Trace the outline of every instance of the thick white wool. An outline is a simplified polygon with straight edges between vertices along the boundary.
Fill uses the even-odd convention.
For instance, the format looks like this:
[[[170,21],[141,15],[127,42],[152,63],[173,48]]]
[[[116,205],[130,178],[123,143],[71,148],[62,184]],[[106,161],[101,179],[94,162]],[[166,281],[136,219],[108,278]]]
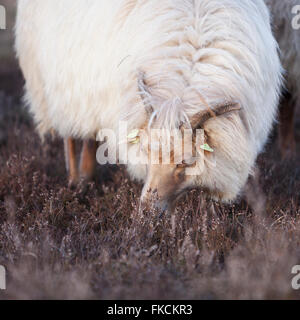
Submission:
[[[276,116],[281,83],[281,66],[277,51],[277,44],[271,32],[269,11],[262,0],[67,0],[19,0],[16,30],[16,49],[26,80],[26,99],[42,135],[53,127],[62,137],[70,136],[84,138],[94,137],[103,127],[118,130],[119,120],[127,120],[130,128],[142,127],[148,119],[138,90],[137,81],[139,72],[144,72],[147,86],[151,95],[148,99],[154,107],[157,118],[156,124],[162,127],[176,128],[181,121],[189,118],[198,112],[225,100],[238,101],[242,107],[241,114],[208,121],[206,127],[217,149],[215,155],[220,165],[216,168],[206,168],[205,173],[195,184],[201,184],[211,190],[223,190],[225,200],[234,198],[244,185],[258,154],[262,150]],[[130,172],[138,178],[143,178],[144,168],[129,167]]]

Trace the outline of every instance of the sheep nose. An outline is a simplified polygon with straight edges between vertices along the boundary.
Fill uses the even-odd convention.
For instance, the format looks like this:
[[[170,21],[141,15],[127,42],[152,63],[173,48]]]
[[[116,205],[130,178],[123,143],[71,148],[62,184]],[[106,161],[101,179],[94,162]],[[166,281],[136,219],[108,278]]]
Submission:
[[[164,200],[154,200],[150,198],[152,197],[142,197],[141,201],[140,202],[140,210],[153,210],[157,211],[160,215],[160,216],[162,215],[168,210],[169,206],[168,202]]]
[[[168,209],[169,205],[168,207],[168,203],[167,201],[159,200],[154,203],[154,208],[159,211],[161,215],[165,213]]]

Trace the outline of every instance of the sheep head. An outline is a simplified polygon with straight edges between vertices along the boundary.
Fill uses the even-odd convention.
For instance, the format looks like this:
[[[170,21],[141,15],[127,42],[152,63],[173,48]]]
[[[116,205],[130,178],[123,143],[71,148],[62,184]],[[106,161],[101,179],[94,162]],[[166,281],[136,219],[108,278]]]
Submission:
[[[148,202],[153,196],[154,191],[159,199],[157,203],[161,209],[165,209],[175,202],[174,200],[190,188],[196,186],[203,169],[203,162],[213,157],[214,150],[213,149],[214,145],[210,143],[210,138],[204,129],[205,125],[209,120],[227,115],[241,110],[239,103],[230,101],[219,104],[193,115],[189,120],[189,122],[181,123],[175,132],[171,134],[163,129],[159,130],[155,126],[155,116],[152,120],[151,126],[144,130],[140,137],[141,150],[147,154],[148,160],[146,177],[141,199],[142,203]],[[145,105],[145,109],[149,119],[152,118],[155,109],[151,104],[151,93],[145,81],[145,73],[140,73],[138,79],[138,90]],[[202,164],[196,163],[199,158]],[[153,158],[157,160],[153,164]],[[200,130],[200,136],[197,135]]]

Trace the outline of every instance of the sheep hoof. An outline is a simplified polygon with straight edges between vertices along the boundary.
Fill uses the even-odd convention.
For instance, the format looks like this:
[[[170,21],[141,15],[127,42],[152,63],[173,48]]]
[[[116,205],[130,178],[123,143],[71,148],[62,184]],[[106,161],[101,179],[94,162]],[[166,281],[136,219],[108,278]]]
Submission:
[[[92,181],[94,177],[94,174],[90,173],[92,174],[81,173],[80,178],[80,182],[87,183]]]
[[[73,177],[69,177],[68,184],[68,188],[73,189],[75,189],[77,187],[78,183],[78,179]]]
[[[296,157],[296,149],[294,145],[293,144],[289,147],[285,148],[281,148],[281,159],[284,161],[291,161],[295,159]]]

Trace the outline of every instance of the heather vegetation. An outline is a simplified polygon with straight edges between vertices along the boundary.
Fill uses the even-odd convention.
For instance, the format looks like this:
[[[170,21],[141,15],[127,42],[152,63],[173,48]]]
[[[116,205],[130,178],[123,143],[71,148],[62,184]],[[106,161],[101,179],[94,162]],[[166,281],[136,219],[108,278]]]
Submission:
[[[11,47],[11,29],[6,33],[0,33],[0,226],[0,264],[7,269],[7,291],[0,291],[0,299],[172,299],[299,299],[300,292],[292,289],[292,267],[300,262],[300,209],[299,122],[296,123],[297,143],[297,158],[291,161],[281,161],[277,144],[276,129],[264,152],[258,159],[258,165],[261,171],[261,190],[252,196],[252,203],[258,202],[265,197],[263,215],[256,214],[242,196],[233,204],[224,205],[207,199],[201,190],[193,190],[180,199],[174,211],[164,214],[149,206],[142,213],[139,209],[139,197],[142,186],[128,178],[125,168],[121,166],[98,166],[95,182],[87,184],[82,183],[76,188],[68,188],[64,162],[63,143],[59,138],[48,136],[43,144],[35,131],[31,118],[20,100],[22,79],[12,56],[12,50],[2,49]]]

